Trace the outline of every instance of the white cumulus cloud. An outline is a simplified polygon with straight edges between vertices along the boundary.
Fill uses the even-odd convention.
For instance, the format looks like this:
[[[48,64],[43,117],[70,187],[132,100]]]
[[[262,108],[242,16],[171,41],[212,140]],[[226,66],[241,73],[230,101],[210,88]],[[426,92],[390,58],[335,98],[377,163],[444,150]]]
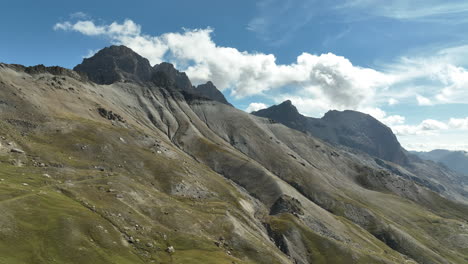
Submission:
[[[430,99],[426,97],[419,95],[416,96],[416,97],[418,104],[418,105],[423,106],[433,105],[432,104],[432,103]]]
[[[468,117],[464,118],[451,118],[448,123],[450,127],[457,129],[466,130],[468,130]]]
[[[353,65],[348,59],[331,53],[317,55],[306,53],[299,55],[294,63],[288,64],[277,64],[275,55],[269,54],[240,51],[234,48],[219,46],[212,40],[212,28],[202,29],[186,30],[180,33],[167,33],[157,36],[152,36],[141,33],[141,26],[130,20],[126,20],[122,23],[114,22],[108,25],[96,25],[92,20],[80,21],[74,23],[68,22],[56,23],[54,30],[76,31],[86,35],[93,36],[99,35],[109,37],[114,44],[126,45],[148,59],[154,64],[159,63],[167,58],[178,67],[186,72],[194,83],[201,83],[211,80],[221,90],[229,89],[234,96],[241,97],[258,94],[285,87],[302,91],[310,98],[320,98],[329,108],[340,109],[355,109],[367,102],[372,101],[377,89],[388,86],[393,81],[392,77],[370,68],[365,68]]]
[[[258,103],[254,102],[255,103],[250,103],[248,107],[244,110],[249,113],[255,111],[256,111],[267,108],[268,106],[266,104],[262,103]]]
[[[392,106],[397,104],[400,102],[398,100],[394,98],[390,98],[388,101],[388,105]]]

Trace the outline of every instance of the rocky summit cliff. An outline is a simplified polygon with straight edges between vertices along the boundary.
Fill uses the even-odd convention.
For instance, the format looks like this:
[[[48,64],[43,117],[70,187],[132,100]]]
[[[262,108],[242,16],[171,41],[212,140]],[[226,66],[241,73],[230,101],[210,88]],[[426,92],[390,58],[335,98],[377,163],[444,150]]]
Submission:
[[[391,129],[368,114],[348,110],[344,111],[339,111],[333,110],[328,112],[321,118],[317,118],[307,117],[299,113],[291,101],[288,100],[280,104],[251,113],[255,115],[268,118],[289,127],[303,132],[311,136],[319,138],[338,147],[345,147],[348,151],[365,153],[377,159],[374,159],[383,166],[389,168],[399,175],[416,181],[435,191],[444,192],[447,190],[457,190],[456,192],[466,196],[466,189],[458,187],[467,183],[467,179],[460,172],[455,169],[451,169],[436,163],[429,162],[405,150],[400,144]],[[388,162],[394,164],[389,167]],[[406,173],[410,171],[412,175]]]
[[[142,57],[125,46],[113,46],[102,49],[90,58],[85,58],[82,63],[74,67],[74,71],[86,73],[86,74],[90,80],[98,84],[111,84],[120,81],[126,81],[145,82],[150,80],[153,74],[153,70],[148,60]]]
[[[187,82],[186,76],[169,65],[151,67],[142,57],[125,47],[110,47],[99,52],[72,70],[40,66],[34,67],[0,64],[0,246],[0,263],[283,263],[466,263],[468,256],[468,209],[461,182],[457,189],[440,175],[440,182],[425,178],[396,163],[335,144],[330,144],[316,136],[293,129],[270,119],[251,115],[226,104],[210,84],[196,88]],[[445,173],[428,166],[423,168],[434,175]]]
[[[369,115],[354,111],[328,111],[322,119],[308,117],[304,116],[298,112],[295,106],[288,100],[276,106],[254,112],[252,114],[273,119],[291,128],[299,130],[313,136],[318,137],[330,143],[347,146],[351,148],[360,150],[373,156],[399,164],[405,164],[409,161],[406,152],[401,146],[391,129]]]

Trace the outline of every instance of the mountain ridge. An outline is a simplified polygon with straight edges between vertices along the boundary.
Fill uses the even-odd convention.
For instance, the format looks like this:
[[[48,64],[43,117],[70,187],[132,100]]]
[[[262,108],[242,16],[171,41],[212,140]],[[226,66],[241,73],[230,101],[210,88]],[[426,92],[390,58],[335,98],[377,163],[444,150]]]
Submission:
[[[423,159],[429,160],[440,163],[455,171],[456,171],[468,177],[468,155],[466,151],[453,151],[440,149],[436,149],[428,152],[422,152],[412,151],[412,153],[418,156]]]
[[[63,263],[279,263],[364,263],[463,263],[467,259],[466,250],[468,231],[465,227],[468,206],[454,201],[456,194],[451,185],[438,194],[412,178],[423,179],[399,165],[336,146],[268,119],[248,114],[226,104],[173,87],[174,82],[155,82],[119,81],[103,85],[83,80],[79,75],[55,74],[45,71],[30,73],[10,65],[0,64],[0,179],[0,208],[0,232],[5,239],[0,242],[0,260],[9,263],[25,263],[52,260]]]
[[[348,147],[361,150],[373,156],[402,165],[407,164],[408,158],[406,153],[390,129],[369,115],[350,110],[346,110],[342,112],[334,110],[330,110],[321,118],[306,117],[298,112],[294,105],[288,100],[276,106],[272,106],[266,109],[256,111],[251,113],[255,115],[270,118],[287,126],[320,138],[330,143],[348,146]]]
[[[107,85],[117,82],[135,82],[140,84],[151,83],[157,86],[161,86],[185,91],[232,106],[225,98],[224,96],[211,81],[201,85],[194,87],[185,72],[181,72],[176,69],[172,63],[164,62],[151,66],[148,60],[135,52],[131,49],[122,45],[120,46],[113,46],[107,47],[99,51],[90,58],[85,58],[82,63],[73,68],[74,71],[86,76],[92,81],[98,84]]]
[[[466,183],[466,178],[455,171],[442,167],[435,163],[426,162],[416,155],[411,154],[402,147],[393,133],[390,128],[386,126],[370,115],[350,110],[341,111],[331,110],[326,113],[322,118],[317,118],[307,117],[299,113],[290,100],[288,100],[280,104],[251,113],[254,115],[268,118],[281,123],[289,127],[303,132],[311,136],[317,137],[336,146],[344,146],[349,150],[362,152],[376,158],[381,165],[387,167],[386,162],[397,164],[402,167],[393,170],[403,176],[417,181],[429,188],[442,192],[449,186],[453,188]],[[466,191],[460,187],[458,192],[466,196]],[[408,172],[418,175],[418,177],[408,176]]]

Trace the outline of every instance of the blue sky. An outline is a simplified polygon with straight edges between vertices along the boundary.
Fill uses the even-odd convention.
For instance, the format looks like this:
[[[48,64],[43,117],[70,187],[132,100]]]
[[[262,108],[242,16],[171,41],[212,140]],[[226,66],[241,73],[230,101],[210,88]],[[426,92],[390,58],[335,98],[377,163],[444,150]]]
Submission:
[[[330,109],[351,109],[369,113],[391,127],[406,148],[422,150],[441,148],[468,150],[468,36],[466,30],[468,23],[468,1],[418,0],[407,1],[399,0],[321,0],[199,1],[178,0],[166,1],[20,1],[3,4],[0,19],[0,31],[3,35],[0,45],[0,61],[8,63],[58,65],[71,68],[101,48],[114,44],[124,44],[149,59],[152,64],[168,60],[187,73],[195,84],[212,80],[235,106],[243,110],[253,110],[291,99],[301,112],[318,118]]]

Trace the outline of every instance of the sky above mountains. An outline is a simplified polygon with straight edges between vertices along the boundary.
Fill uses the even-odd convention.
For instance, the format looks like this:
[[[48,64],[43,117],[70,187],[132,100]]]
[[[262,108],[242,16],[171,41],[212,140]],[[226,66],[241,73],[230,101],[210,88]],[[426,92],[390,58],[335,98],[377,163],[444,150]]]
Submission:
[[[113,44],[124,44],[149,59],[152,64],[168,61],[187,73],[195,85],[211,80],[237,108],[249,111],[272,105],[290,99],[304,115],[319,117],[330,109],[352,109],[368,113],[391,127],[405,147],[412,150],[427,150],[439,148],[468,150],[468,37],[464,31],[468,23],[468,1],[416,0],[411,1],[395,0],[324,0],[196,1],[181,0],[167,1],[18,1],[3,5],[0,27],[4,41],[0,41],[0,61],[8,63],[58,65],[71,68],[103,47]]]

